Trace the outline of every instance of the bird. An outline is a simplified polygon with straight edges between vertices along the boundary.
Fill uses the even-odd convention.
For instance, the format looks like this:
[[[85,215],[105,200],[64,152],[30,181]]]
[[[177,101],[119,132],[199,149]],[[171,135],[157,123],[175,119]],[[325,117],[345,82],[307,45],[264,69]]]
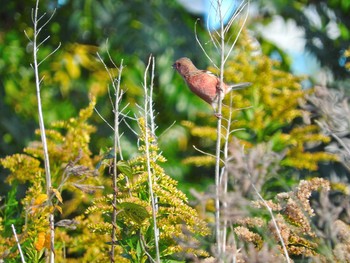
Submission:
[[[217,109],[219,102],[219,96],[222,101],[226,94],[233,90],[241,89],[251,85],[251,83],[247,82],[229,85],[229,84],[224,83],[220,89],[220,80],[218,76],[209,71],[205,70],[201,70],[196,67],[190,59],[186,57],[179,58],[181,59],[176,60],[172,67],[182,76],[190,90],[203,100],[212,106],[214,111],[214,115],[219,118],[221,117],[219,113],[217,113]]]

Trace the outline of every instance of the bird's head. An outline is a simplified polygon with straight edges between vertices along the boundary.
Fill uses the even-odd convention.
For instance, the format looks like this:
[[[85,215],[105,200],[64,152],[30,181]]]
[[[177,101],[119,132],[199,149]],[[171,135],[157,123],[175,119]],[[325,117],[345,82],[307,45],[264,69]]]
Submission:
[[[175,61],[175,63],[171,66],[175,69],[184,77],[185,77],[192,71],[197,70],[197,69],[189,58],[184,57]]]

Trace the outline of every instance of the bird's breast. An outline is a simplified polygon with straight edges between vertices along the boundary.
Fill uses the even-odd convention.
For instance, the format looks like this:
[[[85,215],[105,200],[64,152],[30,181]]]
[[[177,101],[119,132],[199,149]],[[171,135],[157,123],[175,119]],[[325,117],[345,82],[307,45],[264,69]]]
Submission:
[[[209,75],[204,73],[200,74],[198,74],[191,76],[188,77],[187,80],[188,85],[192,92],[199,96],[201,98],[208,103],[211,104],[216,97],[217,97],[217,93],[218,79],[214,76]]]

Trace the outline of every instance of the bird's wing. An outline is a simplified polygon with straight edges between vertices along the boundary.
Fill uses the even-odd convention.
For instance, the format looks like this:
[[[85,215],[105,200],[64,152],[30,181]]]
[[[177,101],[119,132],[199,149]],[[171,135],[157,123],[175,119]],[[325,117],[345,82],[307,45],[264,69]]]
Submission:
[[[207,74],[211,76],[217,77],[218,76],[210,71],[206,70],[201,70],[201,72]]]
[[[217,77],[217,75],[216,75],[210,71],[206,70],[197,70],[189,73],[191,73],[191,76],[202,75],[200,74],[205,74],[215,77]]]

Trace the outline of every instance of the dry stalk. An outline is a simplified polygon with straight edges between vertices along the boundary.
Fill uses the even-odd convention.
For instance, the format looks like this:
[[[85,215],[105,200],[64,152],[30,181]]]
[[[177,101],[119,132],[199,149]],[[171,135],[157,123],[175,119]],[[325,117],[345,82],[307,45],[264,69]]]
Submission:
[[[155,136],[154,131],[155,133],[155,126],[153,110],[153,103],[151,98],[153,91],[153,83],[155,67],[155,58],[151,55],[144,73],[144,85],[143,83],[144,91],[144,105],[143,112],[145,123],[145,129],[146,127],[145,136],[145,142],[147,165],[148,181],[150,194],[151,198],[152,212],[153,223],[154,233],[154,239],[156,251],[156,259],[149,259],[156,262],[160,263],[159,240],[159,230],[157,224],[157,217],[156,219],[157,211],[157,204],[156,197],[153,191],[153,178],[151,166],[150,143],[149,136]],[[151,66],[151,78],[150,91],[147,90],[148,85],[147,80],[147,74]],[[150,125],[151,129],[151,135],[147,130]]]
[[[115,263],[115,246],[117,242],[116,236],[117,228],[117,216],[118,212],[117,203],[117,194],[118,190],[117,183],[117,170],[118,154],[123,161],[122,151],[120,141],[121,136],[119,131],[120,119],[122,112],[119,107],[124,93],[120,86],[122,73],[123,69],[123,61],[122,59],[119,68],[116,65],[111,57],[109,52],[107,52],[110,61],[114,67],[118,69],[118,76],[115,76],[113,70],[109,69],[99,54],[97,53],[98,58],[105,68],[109,76],[114,92],[114,99],[110,95],[111,104],[113,109],[114,117],[114,125],[112,128],[114,132],[114,144],[113,148],[115,153],[113,160],[113,169],[112,180],[113,196],[112,205],[113,209],[111,222],[112,226],[112,230],[111,237],[112,241],[110,255],[110,261]]]
[[[50,166],[49,159],[48,147],[46,138],[45,127],[42,108],[41,96],[40,89],[41,89],[40,85],[43,79],[44,78],[40,78],[39,71],[39,66],[48,58],[59,49],[60,45],[53,51],[42,60],[39,63],[38,58],[39,47],[47,41],[51,37],[48,36],[38,44],[38,37],[43,28],[48,24],[54,15],[55,11],[52,14],[43,24],[44,25],[39,26],[39,22],[46,16],[46,12],[38,18],[39,0],[37,0],[35,8],[32,12],[33,32],[33,39],[30,39],[26,32],[24,32],[27,37],[31,43],[33,47],[33,64],[31,65],[34,71],[36,91],[38,111],[39,123],[41,138],[43,149],[45,171],[46,181],[46,193],[48,198],[47,205],[51,207],[52,205],[52,186]],[[55,260],[54,245],[55,232],[54,227],[54,216],[53,212],[50,212],[48,217],[50,230],[50,243],[49,262],[54,263]]]

